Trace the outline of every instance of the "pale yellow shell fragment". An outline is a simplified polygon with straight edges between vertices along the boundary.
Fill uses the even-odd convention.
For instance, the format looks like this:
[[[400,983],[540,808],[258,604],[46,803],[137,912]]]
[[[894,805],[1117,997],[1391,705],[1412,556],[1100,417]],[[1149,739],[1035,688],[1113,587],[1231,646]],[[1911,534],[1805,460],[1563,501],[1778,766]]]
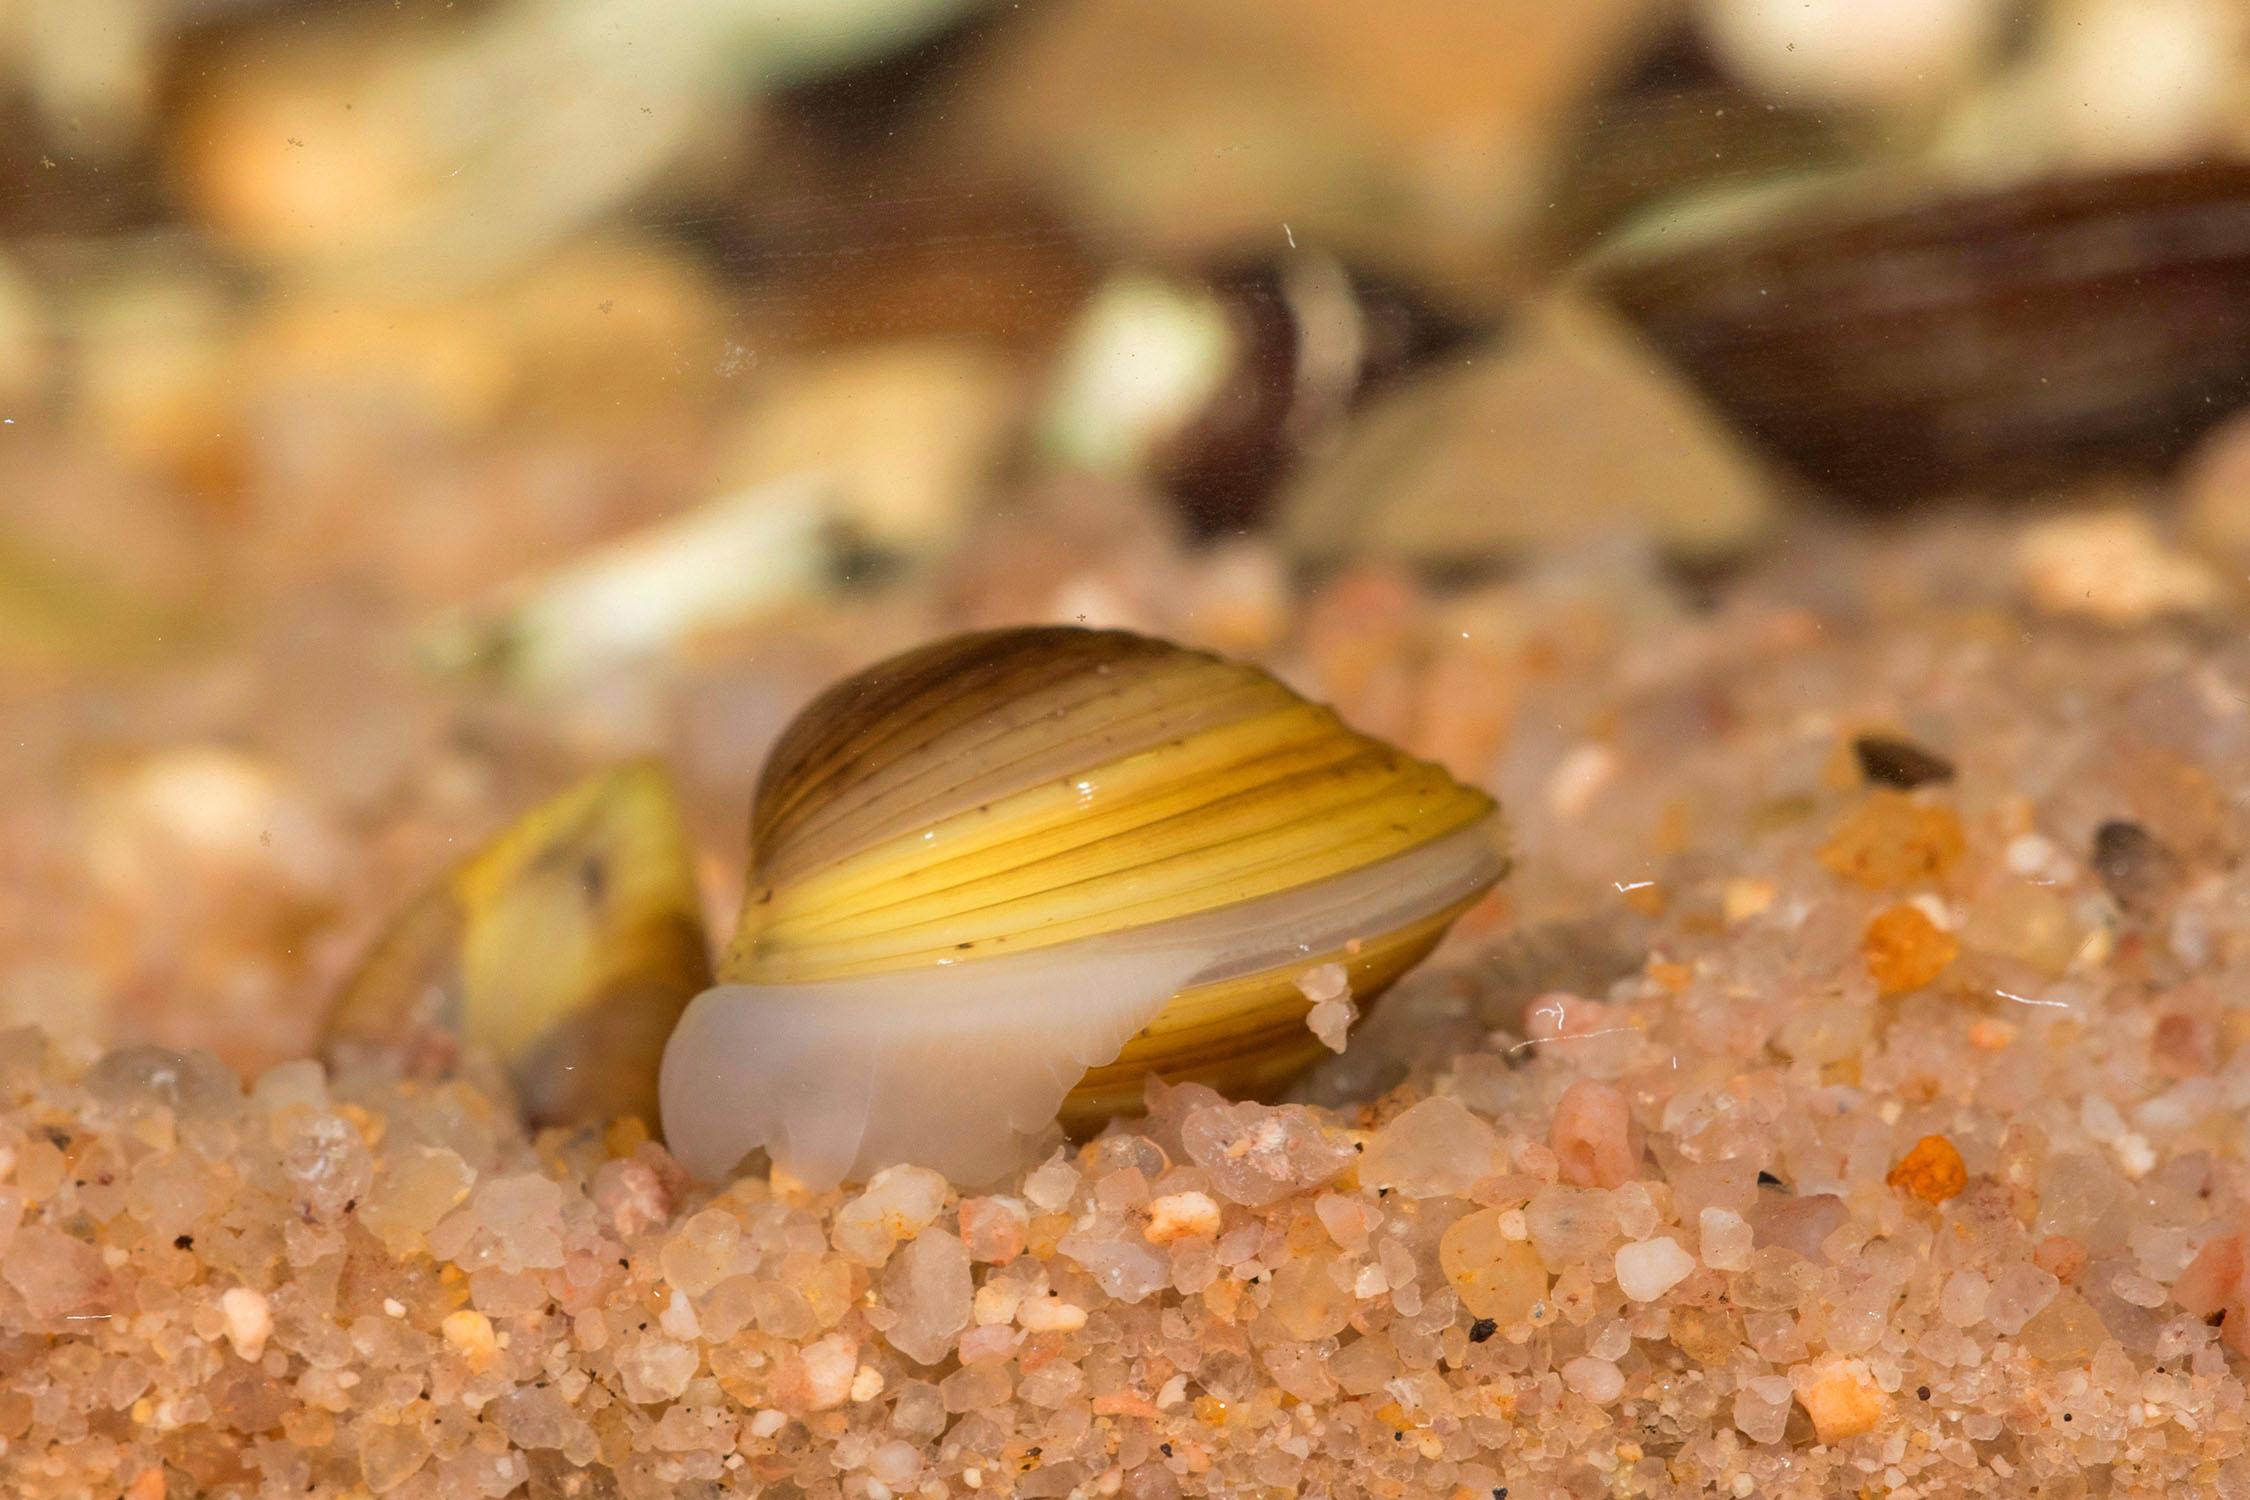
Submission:
[[[531,811],[451,870],[406,909],[346,984],[326,1024],[328,1049],[388,1049],[419,1070],[445,1066],[463,1044],[488,1049],[506,1065],[532,1121],[550,1123],[633,1114],[656,1120],[655,1071],[666,1039],[686,1003],[710,981],[708,949],[675,794],[664,772],[645,762],[598,774]]]

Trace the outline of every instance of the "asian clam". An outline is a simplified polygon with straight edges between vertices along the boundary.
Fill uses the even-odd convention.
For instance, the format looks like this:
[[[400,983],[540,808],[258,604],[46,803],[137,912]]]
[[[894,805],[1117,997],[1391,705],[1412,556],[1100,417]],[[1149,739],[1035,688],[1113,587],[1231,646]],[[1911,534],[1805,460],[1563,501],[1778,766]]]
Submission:
[[[495,890],[489,849],[448,881],[451,904],[409,915],[347,994],[331,1034],[403,1042],[435,1025],[499,1052],[529,1100],[555,1118],[637,1096],[656,1078],[666,1142],[691,1173],[719,1178],[757,1149],[814,1187],[910,1161],[974,1184],[1007,1172],[1056,1121],[1080,1131],[1136,1106],[1147,1074],[1202,1081],[1237,1095],[1273,1096],[1323,1053],[1297,979],[1319,963],[1341,963],[1363,1003],[1416,963],[1507,869],[1498,810],[1489,796],[1350,727],[1257,669],[1124,631],[1028,626],[951,637],[879,663],[818,696],[785,731],[762,771],[752,823],[746,901],[711,988],[670,944],[695,907],[685,877],[650,880],[571,859],[566,838],[513,858],[531,893]],[[678,827],[669,795],[615,779],[578,788],[575,826],[551,804],[521,825],[616,831],[633,822]],[[511,991],[473,958],[441,972],[402,951],[477,953],[552,948]],[[678,875],[677,836],[640,850]],[[605,1092],[553,1082],[589,1070],[613,1079]],[[659,1028],[670,1035],[658,1075],[646,1045]],[[621,1009],[646,1025],[595,1024]]]

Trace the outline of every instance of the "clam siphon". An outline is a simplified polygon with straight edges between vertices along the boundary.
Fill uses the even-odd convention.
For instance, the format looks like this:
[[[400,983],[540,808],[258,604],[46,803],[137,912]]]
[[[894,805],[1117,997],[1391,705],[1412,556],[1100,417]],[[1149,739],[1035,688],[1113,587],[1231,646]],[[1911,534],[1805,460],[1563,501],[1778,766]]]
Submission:
[[[1362,1003],[1414,964],[1506,869],[1498,810],[1489,796],[1348,726],[1257,669],[1121,631],[1034,626],[948,638],[876,665],[826,691],[785,731],[762,774],[752,823],[747,901],[713,987],[688,1006],[664,1056],[660,1097],[667,1144],[693,1173],[720,1177],[757,1148],[814,1186],[910,1160],[973,1183],[1003,1174],[1056,1119],[1078,1130],[1137,1104],[1147,1074],[1205,1081],[1231,1093],[1271,1096],[1323,1053],[1295,980],[1317,963],[1342,962]]]

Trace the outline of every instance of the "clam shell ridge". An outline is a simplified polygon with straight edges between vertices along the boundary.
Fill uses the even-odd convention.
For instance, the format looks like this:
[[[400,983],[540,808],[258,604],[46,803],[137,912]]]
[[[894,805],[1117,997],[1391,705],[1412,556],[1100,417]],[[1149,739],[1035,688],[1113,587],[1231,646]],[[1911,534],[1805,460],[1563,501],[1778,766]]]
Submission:
[[[1294,979],[1314,963],[1343,961],[1363,1002],[1432,948],[1452,919],[1506,871],[1491,798],[1373,738],[1253,668],[1127,632],[1039,626],[958,636],[883,662],[823,693],[780,738],[759,783],[746,905],[714,990],[699,998],[674,1036],[663,1074],[666,1135],[692,1171],[718,1176],[756,1145],[810,1181],[915,1158],[967,1181],[1004,1171],[1057,1114],[1077,1128],[1134,1105],[1147,1072],[1205,1080],[1236,1093],[1273,1093],[1322,1052]]]

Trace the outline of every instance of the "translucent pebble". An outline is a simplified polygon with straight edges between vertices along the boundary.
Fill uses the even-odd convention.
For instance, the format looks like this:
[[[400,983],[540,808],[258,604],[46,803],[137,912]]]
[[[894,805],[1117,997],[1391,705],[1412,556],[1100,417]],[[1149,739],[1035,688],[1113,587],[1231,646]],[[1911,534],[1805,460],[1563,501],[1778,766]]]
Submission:
[[[1018,1379],[1016,1393],[1019,1399],[1031,1405],[1049,1409],[1061,1408],[1085,1388],[1084,1372],[1076,1365],[1064,1360],[1055,1360],[1039,1364],[1025,1371]]]
[[[1122,1303],[1136,1303],[1171,1283],[1170,1258],[1152,1246],[1123,1219],[1098,1219],[1073,1229],[1058,1242],[1058,1251],[1093,1276],[1108,1296]]]
[[[809,1298],[796,1288],[773,1280],[762,1280],[755,1284],[751,1294],[755,1320],[761,1332],[783,1339],[802,1339],[821,1326],[819,1317]]]
[[[1358,1254],[1365,1251],[1372,1233],[1383,1219],[1380,1210],[1364,1199],[1335,1193],[1323,1193],[1315,1200],[1314,1211],[1334,1242],[1348,1253]]]
[[[1172,1287],[1184,1295],[1198,1295],[1218,1279],[1219,1268],[1214,1246],[1202,1241],[1186,1241],[1172,1250]]]
[[[1294,1106],[1272,1108],[1252,1103],[1207,1105],[1192,1111],[1182,1123],[1183,1148],[1193,1161],[1206,1169],[1216,1192],[1234,1202],[1257,1208],[1320,1185],[1337,1176],[1355,1157],[1350,1145],[1330,1134],[1310,1111]]]
[[[869,1455],[866,1468],[869,1474],[895,1492],[910,1488],[918,1481],[923,1467],[920,1451],[913,1445],[897,1439],[879,1446]]]
[[[250,1089],[251,1103],[270,1114],[277,1114],[293,1105],[313,1111],[325,1111],[330,1106],[325,1067],[311,1059],[294,1059],[274,1065],[259,1076]]]
[[[729,1278],[710,1290],[696,1305],[697,1323],[703,1335],[715,1342],[727,1342],[756,1321],[756,1299],[759,1283],[755,1277],[744,1275]]]
[[[1158,1142],[1146,1135],[1113,1133],[1096,1138],[1085,1147],[1079,1159],[1079,1167],[1087,1176],[1099,1178],[1131,1171],[1151,1180],[1162,1175],[1171,1164],[1170,1156]]]
[[[1737,1271],[1749,1267],[1754,1243],[1753,1232],[1748,1222],[1732,1209],[1720,1207],[1705,1207],[1698,1216],[1701,1256],[1704,1264],[1716,1270]]]
[[[1478,1181],[1507,1172],[1507,1156],[1503,1145],[1493,1128],[1454,1099],[1440,1097],[1419,1101],[1392,1120],[1369,1141],[1359,1167],[1362,1182],[1374,1188],[1390,1188],[1412,1197],[1467,1196]]]
[[[1805,1301],[1818,1279],[1818,1274],[1802,1256],[1777,1246],[1767,1246],[1753,1252],[1750,1265],[1734,1285],[1733,1295],[1738,1305],[1756,1311],[1779,1311],[1797,1308]]]
[[[1882,1336],[1897,1298],[1897,1288],[1885,1279],[1873,1278],[1847,1292],[1828,1309],[1826,1340],[1831,1351],[1847,1354],[1863,1354],[1873,1349]]]
[[[1549,1147],[1555,1152],[1564,1182],[1583,1187],[1617,1188],[1632,1178],[1638,1167],[1629,1105],[1618,1089],[1593,1079],[1582,1079],[1572,1084],[1559,1099],[1549,1133]]]
[[[1094,1201],[1098,1210],[1109,1215],[1121,1214],[1140,1207],[1149,1201],[1150,1192],[1147,1175],[1135,1166],[1103,1174],[1094,1182]]]
[[[962,1364],[967,1365],[990,1360],[1004,1360],[1012,1357],[1022,1340],[1022,1332],[1011,1326],[991,1325],[971,1327],[960,1336],[957,1347],[958,1356]]]
[[[499,1500],[520,1490],[529,1474],[528,1463],[522,1455],[471,1448],[441,1458],[439,1472],[449,1500],[455,1495],[467,1500]],[[692,1430],[697,1426],[690,1414],[682,1410],[659,1423],[657,1429],[660,1440],[667,1428],[687,1427]],[[674,1440],[681,1442],[695,1442],[695,1436]]]
[[[638,1159],[623,1159],[606,1162],[595,1173],[589,1196],[611,1229],[620,1237],[629,1238],[664,1224],[670,1216],[672,1203],[663,1181],[649,1163]]]
[[[1654,1301],[1662,1296],[1694,1270],[1695,1260],[1672,1237],[1664,1236],[1627,1245],[1619,1249],[1614,1260],[1619,1288],[1630,1300],[1641,1302]]]
[[[522,1385],[514,1388],[494,1403],[493,1412],[506,1435],[517,1446],[528,1449],[553,1449],[561,1447],[569,1424],[574,1418],[560,1391],[545,1385]]]
[[[1816,1263],[1825,1260],[1824,1242],[1852,1217],[1846,1204],[1833,1193],[1797,1194],[1782,1192],[1763,1192],[1749,1214],[1758,1246],[1779,1248]]]
[[[1414,1281],[1419,1273],[1414,1254],[1398,1238],[1386,1238],[1378,1249],[1378,1259],[1389,1284],[1395,1287]]]
[[[1222,1235],[1214,1247],[1215,1256],[1219,1264],[1231,1268],[1238,1267],[1256,1257],[1263,1239],[1263,1227],[1257,1223],[1245,1223]]]
[[[682,1291],[674,1289],[660,1317],[659,1326],[668,1337],[684,1341],[693,1341],[702,1335],[700,1322],[693,1306]]]
[[[939,1382],[939,1389],[946,1411],[955,1414],[988,1409],[1006,1401],[1013,1390],[1006,1362],[983,1362],[964,1366]]]
[[[106,1054],[87,1074],[86,1087],[95,1097],[114,1107],[128,1108],[161,1105],[183,1120],[220,1119],[239,1114],[243,1101],[241,1084],[234,1072],[205,1052],[176,1052],[155,1045],[121,1047]]]
[[[468,1204],[440,1225],[440,1231],[455,1228],[453,1236],[432,1235],[432,1252],[471,1267],[488,1263],[509,1270],[562,1266],[562,1192],[559,1183],[538,1172],[526,1172],[489,1179],[478,1187]]]
[[[694,1375],[699,1361],[694,1346],[663,1337],[648,1337],[626,1341],[617,1351],[616,1364],[626,1398],[641,1403],[673,1400],[682,1393]]]
[[[2121,1113],[2112,1101],[2100,1094],[2088,1094],[2081,1099],[2079,1110],[2081,1124],[2091,1139],[2105,1144],[2114,1143],[2125,1133],[2127,1127]]]
[[[2041,1239],[2034,1248],[2032,1263],[2064,1282],[2074,1281],[2090,1260],[2088,1249],[2079,1241],[2068,1236],[2051,1234]]]
[[[945,1409],[937,1387],[925,1381],[907,1381],[897,1386],[892,1406],[890,1425],[893,1430],[911,1437],[927,1438],[936,1436],[945,1427]]]
[[[1068,1207],[1080,1184],[1081,1174],[1066,1162],[1059,1153],[1026,1177],[1023,1185],[1025,1197],[1034,1205],[1048,1212],[1058,1212]]]
[[[14,1173],[17,1186],[32,1200],[37,1201],[53,1197],[68,1172],[68,1161],[57,1146],[46,1140],[34,1140],[27,1143],[18,1155]]]
[[[972,1299],[972,1319],[978,1325],[994,1325],[1012,1322],[1023,1300],[1024,1288],[1020,1282],[993,1277],[978,1287]]]
[[[700,1296],[736,1271],[742,1239],[740,1222],[731,1214],[719,1209],[707,1209],[688,1218],[665,1242],[659,1254],[661,1270],[672,1286],[691,1297]]]
[[[1262,1362],[1280,1390],[1300,1401],[1311,1403],[1328,1401],[1336,1394],[1337,1384],[1329,1369],[1329,1361],[1323,1344],[1279,1341],[1267,1341],[1260,1349]]]
[[[1332,1052],[1343,1053],[1348,1045],[1349,1034],[1360,1013],[1348,996],[1318,1002],[1307,1011],[1306,1026],[1320,1042]]]
[[[2152,1279],[2166,1283],[2173,1281],[2182,1273],[2201,1248],[2199,1238],[2181,1225],[2159,1224],[2135,1224],[2128,1236],[2131,1252],[2141,1271]]]
[[[1797,1062],[1825,1066],[1864,1054],[1870,1044],[1876,1019],[1876,1010],[1856,998],[1824,1002],[1809,998],[1793,1010],[1774,1037],[1775,1047]]]
[[[1779,1376],[1757,1376],[1745,1382],[1733,1398],[1732,1417],[1735,1426],[1754,1442],[1766,1443],[1779,1442],[1786,1428],[1793,1392],[1788,1380]]]
[[[2060,1288],[2059,1279],[2029,1262],[2018,1261],[2003,1267],[1993,1281],[1986,1309],[1987,1317],[2002,1335],[2015,1336],[2031,1318],[2052,1301]]]
[[[893,1346],[920,1364],[936,1365],[952,1352],[955,1338],[970,1322],[973,1283],[970,1256],[962,1241],[944,1230],[928,1229],[917,1235],[900,1253],[882,1281],[883,1302],[899,1316],[885,1334]]]
[[[106,1287],[107,1269],[96,1248],[73,1236],[39,1224],[26,1224],[16,1231],[0,1266],[0,1275],[18,1292],[32,1318],[45,1319],[70,1313],[96,1301]]]
[[[2014,881],[1997,884],[1982,893],[1965,923],[1961,939],[1974,950],[2013,958],[2049,978],[2058,977],[2067,971],[2085,938],[2065,899],[2050,885]]]
[[[2078,1365],[2090,1360],[2102,1347],[2108,1333],[2098,1312],[2076,1291],[2064,1288],[2024,1325],[2019,1336],[2023,1348],[2036,1358],[2058,1365]]]
[[[1624,1390],[1624,1376],[1616,1364],[1608,1360],[1581,1356],[1565,1362],[1560,1373],[1566,1386],[1582,1398],[1597,1405],[1605,1405],[1617,1399]]]
[[[1618,1231],[1609,1193],[1601,1189],[1552,1185],[1542,1188],[1526,1206],[1526,1220],[1532,1242],[1541,1260],[1550,1267],[1582,1264],[1602,1255]]]
[[[840,1405],[846,1400],[858,1367],[856,1344],[847,1334],[831,1334],[784,1357],[773,1383],[774,1399],[786,1409],[801,1412],[818,1412]]]
[[[876,1172],[860,1195],[844,1204],[837,1213],[831,1237],[839,1251],[859,1263],[872,1266],[883,1265],[899,1242],[912,1239],[939,1216],[950,1190],[944,1175],[920,1166],[895,1166]]]
[[[1490,1319],[1503,1327],[1530,1321],[1533,1308],[1547,1296],[1548,1278],[1545,1266],[1529,1243],[1506,1236],[1500,1210],[1484,1209],[1466,1216],[1448,1227],[1439,1244],[1439,1260],[1448,1282],[1473,1317]]]
[[[1611,1205],[1617,1217],[1619,1231],[1629,1239],[1644,1239],[1650,1236],[1661,1223],[1663,1217],[1647,1184],[1638,1182],[1631,1182],[1611,1192]]]
[[[1397,1352],[1387,1335],[1374,1333],[1353,1340],[1338,1352],[1330,1362],[1330,1372],[1346,1393],[1355,1396],[1366,1396],[1382,1389],[1401,1372]]]
[[[165,1241],[190,1228],[210,1207],[217,1185],[194,1155],[182,1153],[149,1157],[135,1168],[129,1181],[126,1204],[129,1213],[146,1222],[153,1236]]]
[[[372,1178],[372,1162],[359,1132],[347,1121],[335,1115],[305,1112],[297,1116],[282,1143],[281,1166],[296,1192],[300,1214],[312,1220],[329,1220],[343,1215],[348,1204],[355,1208],[367,1194]]]
[[[358,1451],[362,1476],[369,1489],[378,1495],[386,1494],[406,1483],[427,1463],[431,1452],[418,1427],[412,1424],[368,1421],[361,1424],[358,1436]]]
[[[469,1279],[470,1301],[480,1311],[494,1317],[510,1317],[538,1311],[544,1308],[549,1300],[546,1289],[539,1276],[533,1273],[513,1273],[487,1267],[472,1273]]]
[[[1182,1492],[1179,1481],[1161,1459],[1152,1459],[1136,1466],[1122,1476],[1121,1492],[1125,1500],[1180,1500]]]
[[[1295,979],[1296,988],[1310,1001],[1317,1004],[1347,996],[1350,988],[1348,971],[1340,963],[1328,962],[1308,968]]]
[[[1021,1254],[1027,1243],[1030,1218],[1027,1206],[1023,1200],[1008,1196],[996,1195],[964,1199],[959,1208],[959,1233],[973,1260],[986,1264],[1005,1265]]]
[[[2038,1229],[2045,1234],[2063,1235],[2082,1241],[2091,1238],[2102,1219],[2115,1204],[2123,1187],[2105,1155],[2089,1151],[2064,1151],[2051,1158],[2040,1176]]]
[[[1302,1342],[1313,1342],[1335,1336],[1347,1326],[1357,1304],[1354,1295],[1338,1282],[1332,1262],[1321,1257],[1288,1260],[1273,1274],[1271,1296],[1266,1310],[1287,1338]]]
[[[1622,1319],[1611,1319],[1589,1331],[1586,1352],[1594,1358],[1613,1361],[1620,1359],[1632,1348],[1632,1332]]]

